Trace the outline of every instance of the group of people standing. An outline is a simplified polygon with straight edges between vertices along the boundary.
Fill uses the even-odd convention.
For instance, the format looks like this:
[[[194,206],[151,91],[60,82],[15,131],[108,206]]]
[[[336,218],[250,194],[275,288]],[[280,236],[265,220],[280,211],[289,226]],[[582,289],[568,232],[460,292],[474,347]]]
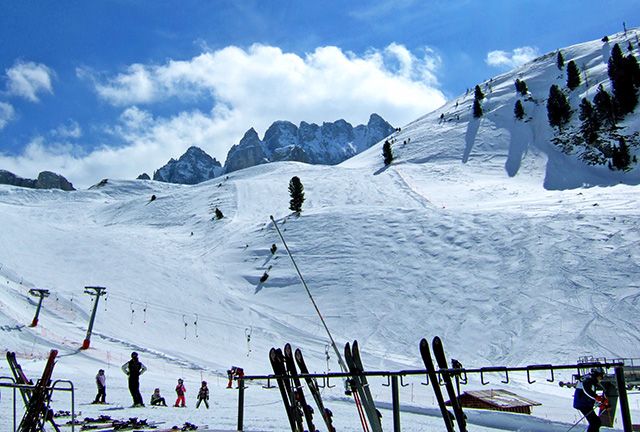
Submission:
[[[145,405],[140,390],[140,377],[147,369],[145,365],[139,361],[137,352],[132,352],[130,360],[123,364],[121,368],[128,378],[128,385],[133,401],[133,407],[144,407]],[[93,404],[102,404],[106,403],[106,378],[104,369],[100,369],[96,376],[97,395],[94,400]],[[186,389],[183,379],[179,379],[175,389],[177,396],[174,407],[186,407]],[[196,409],[203,401],[207,409],[209,408],[209,391],[206,381],[202,381],[197,398]],[[161,396],[159,388],[156,388],[151,396],[150,404],[154,406],[167,406],[165,398]]]

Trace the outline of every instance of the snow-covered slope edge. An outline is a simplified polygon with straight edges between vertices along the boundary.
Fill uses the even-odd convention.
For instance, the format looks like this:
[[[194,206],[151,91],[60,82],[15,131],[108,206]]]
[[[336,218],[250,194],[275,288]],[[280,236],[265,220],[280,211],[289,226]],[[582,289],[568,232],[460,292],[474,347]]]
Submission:
[[[437,110],[403,127],[392,146],[396,164],[409,163],[425,164],[436,169],[443,163],[456,161],[484,171],[493,166],[493,175],[508,177],[519,175],[543,175],[542,181],[546,189],[564,189],[598,185],[607,186],[623,183],[633,185],[640,183],[640,170],[635,163],[628,172],[611,170],[605,165],[591,166],[580,160],[577,149],[569,156],[551,142],[557,131],[549,126],[546,104],[551,84],[556,84],[566,93],[573,110],[571,120],[565,131],[578,131],[580,126],[579,105],[582,97],[592,101],[600,84],[611,93],[611,84],[606,69],[612,47],[619,43],[626,56],[628,42],[632,43],[634,57],[638,58],[639,47],[636,41],[640,31],[635,29],[610,36],[606,43],[600,39],[560,49],[567,62],[574,60],[581,70],[582,85],[572,91],[566,88],[567,67],[559,71],[556,62],[556,51],[546,54],[514,70],[478,84],[485,95],[482,104],[484,115],[474,119],[472,111],[474,92],[472,88],[466,94],[452,100]],[[618,125],[620,134],[630,136],[640,131],[639,107],[635,112],[628,115]],[[345,162],[345,166],[358,166],[380,160],[381,147],[375,147]],[[524,105],[525,121],[515,120],[514,105],[519,98]],[[526,82],[530,94],[525,97],[517,93],[514,84],[517,78]],[[632,155],[640,153],[636,144],[631,147]]]

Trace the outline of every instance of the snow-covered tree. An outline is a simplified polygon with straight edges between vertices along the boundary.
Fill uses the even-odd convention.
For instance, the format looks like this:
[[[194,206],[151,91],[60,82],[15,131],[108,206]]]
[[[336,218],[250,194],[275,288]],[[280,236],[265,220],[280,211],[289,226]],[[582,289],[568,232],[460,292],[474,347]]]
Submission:
[[[516,118],[516,119],[521,120],[523,119],[525,114],[523,106],[521,101],[518,99],[515,104],[514,109],[514,114]]]
[[[564,58],[561,51],[559,51],[557,52],[556,61],[558,69],[562,70],[564,66]]]
[[[578,68],[575,62],[572,59],[567,66],[567,87],[571,90],[576,89],[581,83],[580,73]]]
[[[391,164],[394,158],[393,156],[390,141],[386,140],[383,145],[383,152],[384,164],[387,165]]]
[[[547,111],[549,123],[552,127],[557,127],[561,130],[563,126],[569,122],[571,115],[571,109],[566,97],[557,85],[553,84],[550,88],[549,95],[547,102]]]
[[[591,102],[587,99],[583,98],[580,104],[580,109],[579,118],[582,122],[581,127],[581,132],[586,143],[593,144],[598,140],[598,134],[601,124],[595,109]]]
[[[473,114],[474,118],[478,118],[482,116],[483,114],[483,110],[479,100],[475,99],[474,98],[473,107]]]
[[[474,95],[474,99],[478,101],[482,101],[485,97],[485,96],[481,89],[479,85],[477,85],[475,86]]]
[[[290,181],[288,189],[291,197],[289,209],[300,214],[302,205],[305,199],[304,192],[304,188],[300,180],[297,176],[293,176]]]

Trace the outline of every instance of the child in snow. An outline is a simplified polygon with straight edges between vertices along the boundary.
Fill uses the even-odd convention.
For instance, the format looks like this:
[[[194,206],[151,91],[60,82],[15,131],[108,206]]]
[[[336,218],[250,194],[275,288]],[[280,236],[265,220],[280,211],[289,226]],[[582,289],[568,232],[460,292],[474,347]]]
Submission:
[[[209,403],[208,405],[209,395],[209,390],[207,386],[207,382],[206,381],[202,381],[202,383],[201,387],[198,392],[196,408],[198,408],[203,401],[207,409],[209,409]]]
[[[175,403],[174,407],[182,406],[180,407],[186,407],[185,395],[186,389],[183,383],[183,379],[178,379],[178,383],[175,389],[175,390],[177,394],[177,398]]]
[[[106,394],[106,379],[103,368],[102,370],[101,368],[96,376],[96,383],[98,392],[93,402],[95,404],[105,404]]]
[[[227,370],[228,375],[228,379],[229,379],[227,387],[228,389],[232,388],[233,379],[236,378],[241,378],[245,375],[244,374],[243,368],[238,367],[236,366],[232,366],[231,369]]]
[[[161,396],[159,387],[158,389],[157,387],[151,397],[151,401],[150,402],[152,406],[167,406],[166,402],[164,397]]]

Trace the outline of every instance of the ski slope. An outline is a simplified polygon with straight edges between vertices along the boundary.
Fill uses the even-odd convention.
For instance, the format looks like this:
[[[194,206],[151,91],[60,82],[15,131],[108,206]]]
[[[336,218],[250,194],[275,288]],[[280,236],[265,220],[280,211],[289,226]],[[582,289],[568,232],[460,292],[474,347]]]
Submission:
[[[627,174],[586,166],[550,147],[545,105],[524,107],[532,118],[524,124],[513,121],[514,78],[525,77],[533,98],[545,97],[551,81],[559,79],[553,55],[493,79],[480,121],[471,118],[471,96],[462,97],[413,122],[393,136],[395,161],[387,168],[382,165],[381,143],[341,165],[328,167],[286,162],[257,166],[192,186],[109,179],[106,185],[72,193],[0,186],[0,345],[15,352],[30,377],[37,377],[50,348],[61,352],[53,377],[74,380],[77,403],[91,402],[95,394],[94,375],[100,367],[106,369],[108,409],[132,404],[120,368],[134,349],[149,369],[140,382],[145,401],[157,386],[170,404],[178,377],[186,380],[188,408],[121,409],[103,412],[122,418],[137,416],[173,424],[187,421],[217,429],[235,429],[237,393],[225,388],[227,368],[241,365],[249,375],[269,373],[268,350],[288,342],[302,349],[312,371],[339,370],[334,353],[326,360],[328,339],[268,216],[275,218],[338,344],[358,339],[366,368],[374,370],[422,368],[418,345],[421,338],[441,335],[449,357],[458,359],[467,367],[575,362],[579,356],[640,357],[638,276],[640,272],[640,223],[637,167]],[[472,430],[564,431],[579,418],[571,407],[572,391],[547,382],[541,373],[535,385],[527,385],[526,376],[513,376],[509,386],[500,383],[501,376],[490,376],[491,388],[505,388],[542,403],[531,416],[469,411]],[[401,391],[403,430],[444,430],[431,390],[412,377]],[[246,430],[282,431],[288,427],[277,390],[265,390],[256,382],[246,391]],[[355,408],[336,385],[323,391],[338,430],[360,429]],[[565,58],[579,57],[590,65],[589,76],[603,78],[601,41],[566,48]],[[84,286],[105,286],[108,294],[100,300],[90,349],[80,352],[93,303]],[[301,178],[307,198],[298,217],[288,209],[288,182],[293,175]],[[371,389],[382,410],[384,427],[391,431],[390,389],[374,380]],[[33,317],[36,301],[27,292],[31,287],[50,289],[36,328],[25,327]],[[195,397],[202,378],[210,383],[212,409],[195,411]],[[11,393],[3,388],[0,403],[0,427],[8,431],[11,420]],[[53,400],[57,409],[69,409],[69,396],[61,393]],[[101,406],[79,405],[83,415],[97,415]],[[630,403],[636,417],[640,415],[639,401],[634,395]],[[212,220],[215,206],[225,214],[222,220]],[[0,376],[10,375],[6,363],[0,360]],[[631,116],[626,127],[636,128],[636,117]],[[569,380],[569,373],[556,375],[557,380]],[[467,388],[483,387],[476,378]],[[265,271],[270,275],[265,283],[258,282]],[[274,242],[279,250],[272,256],[269,249]]]

